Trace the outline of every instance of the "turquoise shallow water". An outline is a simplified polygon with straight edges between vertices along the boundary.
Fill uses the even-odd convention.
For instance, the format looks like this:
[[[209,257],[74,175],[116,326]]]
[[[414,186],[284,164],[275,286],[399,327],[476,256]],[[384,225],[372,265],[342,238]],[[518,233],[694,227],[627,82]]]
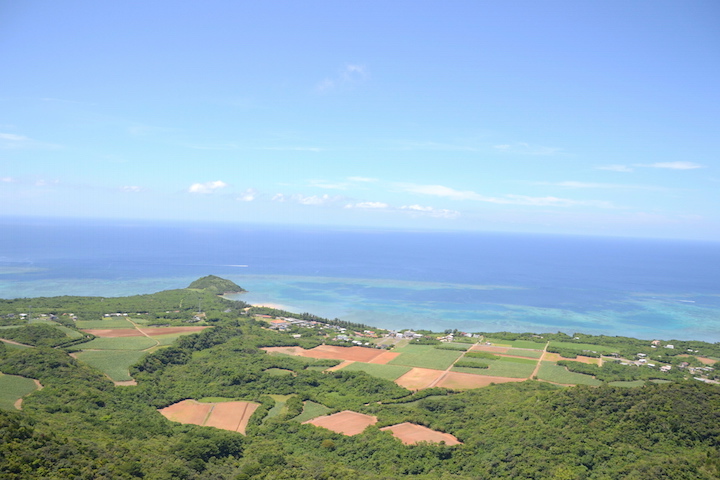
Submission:
[[[667,339],[698,339],[720,342],[720,244],[716,243],[521,235],[331,230],[238,225],[198,224],[163,224],[7,219],[0,225],[7,234],[0,238],[0,298],[64,295],[128,295],[184,287],[200,276],[213,274],[229,278],[250,291],[238,298],[251,303],[279,305],[289,310],[354,321],[387,328],[482,331],[576,332]]]

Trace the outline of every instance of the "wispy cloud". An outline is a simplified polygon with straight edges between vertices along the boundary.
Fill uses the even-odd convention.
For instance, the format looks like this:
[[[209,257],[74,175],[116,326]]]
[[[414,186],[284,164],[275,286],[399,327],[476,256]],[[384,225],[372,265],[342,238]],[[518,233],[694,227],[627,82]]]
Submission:
[[[228,186],[228,184],[222,181],[218,180],[216,181],[211,181],[203,183],[196,183],[191,185],[188,189],[188,193],[199,194],[207,194],[212,193],[217,190],[224,188]]]
[[[41,142],[28,137],[27,136],[10,133],[4,133],[0,132],[0,149],[57,149],[62,147],[56,144]]]
[[[327,92],[342,87],[348,87],[365,81],[369,76],[368,70],[364,65],[354,64],[346,64],[337,74],[331,77],[326,77],[316,85],[316,90],[320,92]]]
[[[597,201],[588,201],[560,198],[551,196],[541,197],[534,197],[522,195],[509,194],[498,197],[486,196],[473,191],[462,191],[440,185],[429,185],[399,184],[404,191],[412,193],[449,198],[455,200],[466,200],[505,205],[546,206],[556,206],[560,207],[577,206],[591,206],[607,208],[612,208],[611,202]]]
[[[142,187],[138,186],[121,186],[119,190],[124,193],[139,193],[144,191],[146,190]]]
[[[654,168],[659,169],[682,170],[690,170],[702,168],[705,168],[705,166],[692,162],[686,161],[677,161],[673,162],[660,162],[649,164],[645,164],[619,165],[619,164],[600,166],[595,168],[599,170],[603,170],[629,173],[635,171],[635,168]]]
[[[316,152],[320,152],[325,150],[319,147],[295,146],[277,146],[275,147],[257,147],[254,149],[258,150],[281,151],[299,151]]]
[[[604,170],[609,171],[622,172],[627,173],[634,172],[634,169],[626,165],[613,164],[611,165],[600,166],[594,167],[598,170]]]
[[[559,187],[571,189],[615,189],[638,190],[664,190],[663,188],[643,185],[633,185],[604,183],[586,182],[574,181],[563,181],[561,182],[534,182],[533,185],[542,185]]]
[[[512,144],[504,144],[494,145],[493,148],[497,151],[512,154],[529,155],[548,156],[557,154],[563,151],[562,149],[557,147],[552,147],[537,145],[532,145],[525,142],[520,142]]]
[[[693,162],[683,161],[677,161],[675,162],[662,162],[650,164],[637,164],[634,166],[643,167],[658,168],[662,169],[681,170],[690,170],[695,169],[704,168],[704,166]]]
[[[346,179],[352,182],[358,182],[367,183],[376,182],[379,180],[375,178],[374,178],[355,176],[351,176]]]
[[[322,180],[310,180],[309,183],[310,186],[324,189],[339,190],[346,190],[348,187],[348,183],[342,182],[330,182]]]

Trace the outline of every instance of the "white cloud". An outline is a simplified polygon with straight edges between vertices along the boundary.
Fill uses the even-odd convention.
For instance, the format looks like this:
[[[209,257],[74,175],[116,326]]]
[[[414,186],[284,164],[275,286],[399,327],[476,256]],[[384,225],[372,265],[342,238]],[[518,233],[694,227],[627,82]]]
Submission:
[[[216,190],[224,188],[228,186],[225,182],[218,180],[216,181],[211,181],[203,183],[196,183],[191,185],[188,189],[188,193],[206,194],[214,192]]]
[[[279,193],[274,195],[271,200],[275,202],[294,202],[302,205],[317,206],[335,203],[343,200],[343,197],[338,196],[322,195],[314,195],[308,196],[300,194],[287,195]]]
[[[651,164],[639,164],[635,166],[656,168],[678,170],[689,170],[693,169],[704,168],[704,166],[697,164],[693,162],[681,161],[674,162],[662,162]]]
[[[136,193],[144,191],[143,187],[137,186],[123,186],[119,188],[121,192],[132,193]]]
[[[16,183],[17,181],[18,180],[12,177],[1,177],[0,180],[0,182],[5,183]]]
[[[258,193],[255,189],[249,188],[242,193],[237,198],[238,201],[249,202],[254,201],[257,197]]]
[[[353,204],[347,204],[344,208],[351,208],[372,209],[386,209],[390,206],[386,203],[382,202],[375,202],[368,201],[364,202],[361,202]]]
[[[377,182],[378,180],[379,179],[374,178],[355,176],[351,176],[353,177],[348,177],[347,180],[354,182],[363,182],[367,183],[372,182]]]
[[[469,191],[461,191],[440,185],[428,185],[406,184],[400,184],[401,189],[407,192],[435,196],[450,198],[456,200],[465,200],[488,201],[488,197],[483,196],[475,192]]]
[[[634,169],[630,167],[625,165],[614,164],[612,165],[599,166],[595,169],[602,170],[620,172],[628,173],[634,171]]]
[[[407,211],[413,214],[425,215],[437,218],[456,218],[460,216],[459,212],[455,210],[443,209],[437,209],[433,207],[427,206],[416,205],[412,205],[402,206],[399,209]]]

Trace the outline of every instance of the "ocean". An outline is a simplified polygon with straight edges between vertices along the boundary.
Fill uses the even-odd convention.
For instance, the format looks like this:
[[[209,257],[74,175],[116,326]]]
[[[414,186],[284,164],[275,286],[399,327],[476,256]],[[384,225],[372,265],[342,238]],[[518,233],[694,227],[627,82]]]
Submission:
[[[647,339],[692,339],[720,342],[720,243],[710,242],[525,234],[403,231],[235,224],[52,219],[0,217],[0,298],[70,295],[122,296],[183,287],[208,273],[230,279],[249,291],[234,297],[253,304],[270,304],[296,312],[304,312],[392,329],[457,329],[470,332],[514,331],[582,333],[629,336]]]

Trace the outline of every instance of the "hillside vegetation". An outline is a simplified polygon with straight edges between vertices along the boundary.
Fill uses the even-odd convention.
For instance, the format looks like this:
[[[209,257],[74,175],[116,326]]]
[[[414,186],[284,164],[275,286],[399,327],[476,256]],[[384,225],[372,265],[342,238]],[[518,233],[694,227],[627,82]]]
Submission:
[[[530,380],[459,392],[436,387],[412,393],[387,378],[366,373],[387,370],[380,367],[322,372],[339,361],[267,353],[259,347],[284,346],[315,347],[327,339],[321,329],[296,328],[300,338],[268,329],[268,324],[245,313],[243,302],[235,304],[214,294],[202,298],[211,328],[178,338],[173,344],[145,353],[129,371],[137,386],[116,387],[104,374],[60,349],[37,342],[37,347],[20,349],[0,348],[0,373],[36,380],[44,387],[25,396],[21,411],[0,411],[0,478],[7,479],[348,479],[372,480],[400,478],[471,480],[482,479],[720,479],[720,388],[690,379],[628,388],[607,385],[564,388],[549,383]],[[232,399],[260,403],[250,419],[245,436],[235,432],[170,422],[157,411],[184,399]],[[378,417],[378,422],[359,435],[347,436],[297,421],[346,409]],[[428,444],[405,445],[382,427],[410,422],[456,436],[463,445]],[[194,297],[198,292],[191,288],[112,300],[111,306],[137,307],[126,312],[133,318],[140,312],[157,312],[156,306]],[[84,304],[88,309],[73,308],[73,314],[100,322],[103,317],[88,313],[102,311],[106,299],[66,296],[61,299],[33,299],[36,315],[43,304],[59,313]],[[477,364],[499,362],[494,354],[480,353],[465,360]],[[462,353],[427,346],[420,348],[426,355],[457,356]],[[2,301],[0,308],[16,308],[18,302]]]

